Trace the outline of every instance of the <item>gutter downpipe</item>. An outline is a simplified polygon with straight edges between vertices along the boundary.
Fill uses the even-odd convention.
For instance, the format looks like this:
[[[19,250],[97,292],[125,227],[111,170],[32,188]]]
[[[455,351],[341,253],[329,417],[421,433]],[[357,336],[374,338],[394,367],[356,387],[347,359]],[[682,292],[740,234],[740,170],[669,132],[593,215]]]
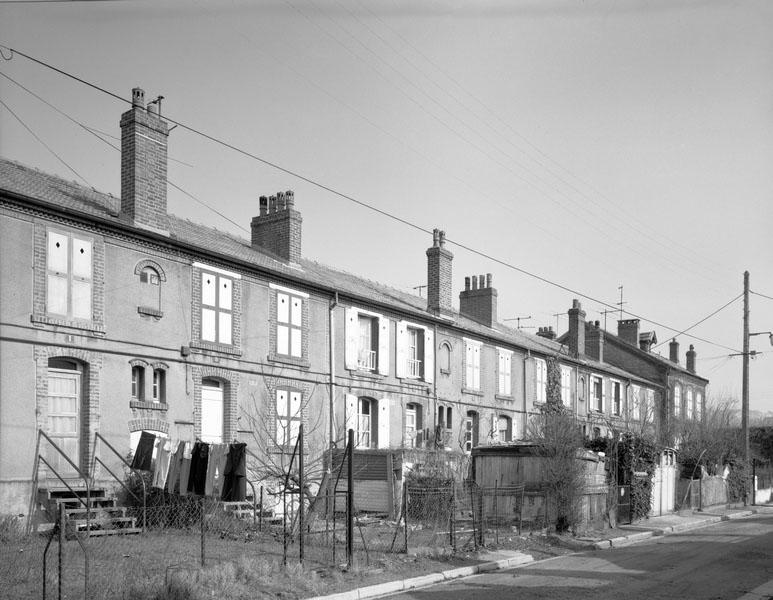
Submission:
[[[332,300],[329,306],[329,402],[328,411],[329,427],[328,460],[327,469],[332,481],[333,459],[332,453],[334,441],[334,401],[335,379],[335,364],[334,357],[335,347],[334,310],[339,302],[338,292],[336,291]]]
[[[434,362],[433,369],[433,390],[432,392],[434,401],[433,431],[437,432],[438,405],[437,384],[439,373],[438,357],[436,350],[438,346],[437,323],[433,323],[433,342],[434,346],[432,350]],[[446,423],[447,421],[447,414],[446,416]]]
[[[522,377],[523,385],[522,384],[523,392],[523,399],[524,416],[522,430],[522,439],[526,439],[528,431],[528,416],[529,416],[527,404],[528,401],[527,396],[527,372],[526,366],[527,362],[531,357],[531,353],[530,349],[527,349],[526,354],[523,359],[523,379]]]

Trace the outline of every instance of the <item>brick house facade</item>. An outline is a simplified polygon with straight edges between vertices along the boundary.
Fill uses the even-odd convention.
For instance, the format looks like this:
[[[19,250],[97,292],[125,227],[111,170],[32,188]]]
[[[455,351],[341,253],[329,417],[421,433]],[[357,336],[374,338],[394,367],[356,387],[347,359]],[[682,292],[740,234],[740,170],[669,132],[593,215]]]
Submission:
[[[260,198],[247,241],[166,213],[166,124],[158,114],[144,108],[144,92],[133,90],[133,107],[122,116],[121,200],[5,159],[0,159],[0,266],[3,285],[0,291],[0,503],[3,512],[25,513],[31,496],[37,429],[50,433],[85,473],[92,467],[96,431],[127,454],[143,429],[184,441],[210,436],[223,441],[244,440],[257,459],[254,470],[287,450],[298,422],[307,427],[307,450],[312,460],[330,446],[342,447],[346,429],[354,428],[359,449],[439,448],[467,453],[474,445],[509,442],[526,436],[529,416],[545,401],[546,361],[554,360],[562,371],[563,402],[586,424],[588,435],[611,424],[645,421],[633,398],[657,403],[677,375],[703,391],[706,380],[677,368],[667,377],[618,360],[616,343],[609,340],[606,359],[575,351],[559,340],[511,329],[497,321],[497,294],[490,274],[468,277],[456,311],[452,299],[452,254],[445,246],[445,233],[436,230],[427,252],[428,298],[423,298],[304,259],[301,255],[301,217],[291,191]],[[601,380],[602,399],[593,407],[592,378]],[[107,474],[96,469],[97,480],[109,486]]]

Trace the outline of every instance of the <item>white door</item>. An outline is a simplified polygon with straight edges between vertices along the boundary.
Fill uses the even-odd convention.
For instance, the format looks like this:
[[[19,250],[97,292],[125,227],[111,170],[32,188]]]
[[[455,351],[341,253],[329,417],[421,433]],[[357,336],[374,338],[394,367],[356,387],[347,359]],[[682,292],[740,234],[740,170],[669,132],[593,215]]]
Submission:
[[[56,369],[48,369],[48,402],[47,433],[59,448],[74,463],[80,467],[80,435],[79,431],[80,423],[79,413],[81,380],[79,372]],[[45,456],[52,468],[62,477],[69,478],[77,476],[76,472],[63,456],[52,447],[48,446]]]
[[[222,443],[224,434],[223,429],[223,389],[216,381],[208,385],[202,385],[202,412],[201,441],[209,443]]]

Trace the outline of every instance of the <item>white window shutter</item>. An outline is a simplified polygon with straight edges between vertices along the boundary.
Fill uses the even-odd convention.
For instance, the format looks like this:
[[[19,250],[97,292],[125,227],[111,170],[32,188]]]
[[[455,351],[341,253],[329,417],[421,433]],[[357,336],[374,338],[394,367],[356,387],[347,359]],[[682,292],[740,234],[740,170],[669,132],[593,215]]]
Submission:
[[[435,360],[434,359],[435,352],[434,341],[434,332],[428,328],[423,331],[425,336],[424,343],[424,381],[430,383],[434,381]]]
[[[473,349],[471,344],[465,342],[465,387],[471,390],[474,386],[474,380]]]
[[[378,402],[378,448],[390,448],[390,402],[388,398],[380,398]]]
[[[402,378],[406,377],[407,365],[407,347],[408,343],[407,338],[407,325],[405,321],[397,321],[396,336],[396,375],[398,378]]]
[[[602,385],[602,395],[601,404],[602,412],[606,414],[606,408],[607,404],[606,399],[606,380],[603,376],[601,379]]]
[[[379,317],[378,320],[379,329],[378,350],[378,373],[382,375],[388,375],[390,366],[389,343],[390,345],[390,322],[388,318],[384,317]]]
[[[357,396],[352,394],[345,394],[345,416],[344,447],[348,439],[348,430],[352,428],[355,432],[355,442],[356,444],[357,430]]]
[[[357,360],[358,352],[358,313],[356,309],[352,307],[348,307],[345,311],[345,367],[348,369],[357,369],[358,364]]]

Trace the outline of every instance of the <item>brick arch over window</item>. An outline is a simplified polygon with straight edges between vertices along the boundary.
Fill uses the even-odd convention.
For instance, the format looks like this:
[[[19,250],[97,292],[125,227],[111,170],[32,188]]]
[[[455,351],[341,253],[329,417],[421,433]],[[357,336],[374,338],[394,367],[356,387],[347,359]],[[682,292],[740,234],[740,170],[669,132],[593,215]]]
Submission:
[[[130,419],[127,424],[129,433],[146,430],[159,431],[168,434],[169,430],[169,423],[161,419],[154,417],[143,417],[145,418]]]
[[[192,373],[194,393],[194,433],[197,438],[201,435],[202,421],[202,379],[213,379],[219,381],[223,386],[223,397],[224,413],[223,417],[224,441],[229,442],[237,438],[238,392],[240,379],[239,374],[219,367],[201,366],[192,367]]]
[[[160,264],[155,261],[149,259],[145,259],[137,263],[134,270],[135,275],[140,275],[145,268],[149,267],[155,270],[158,274],[159,278],[161,282],[166,282],[166,276],[164,271]]]
[[[99,431],[101,398],[100,391],[102,360],[100,355],[85,350],[64,348],[52,346],[35,346],[34,353],[36,376],[35,394],[36,398],[36,427],[45,431],[48,417],[48,377],[49,359],[54,358],[76,360],[82,368],[80,416],[81,414],[80,431],[81,444],[80,449],[79,466],[86,471],[90,470],[94,443],[94,434]]]

